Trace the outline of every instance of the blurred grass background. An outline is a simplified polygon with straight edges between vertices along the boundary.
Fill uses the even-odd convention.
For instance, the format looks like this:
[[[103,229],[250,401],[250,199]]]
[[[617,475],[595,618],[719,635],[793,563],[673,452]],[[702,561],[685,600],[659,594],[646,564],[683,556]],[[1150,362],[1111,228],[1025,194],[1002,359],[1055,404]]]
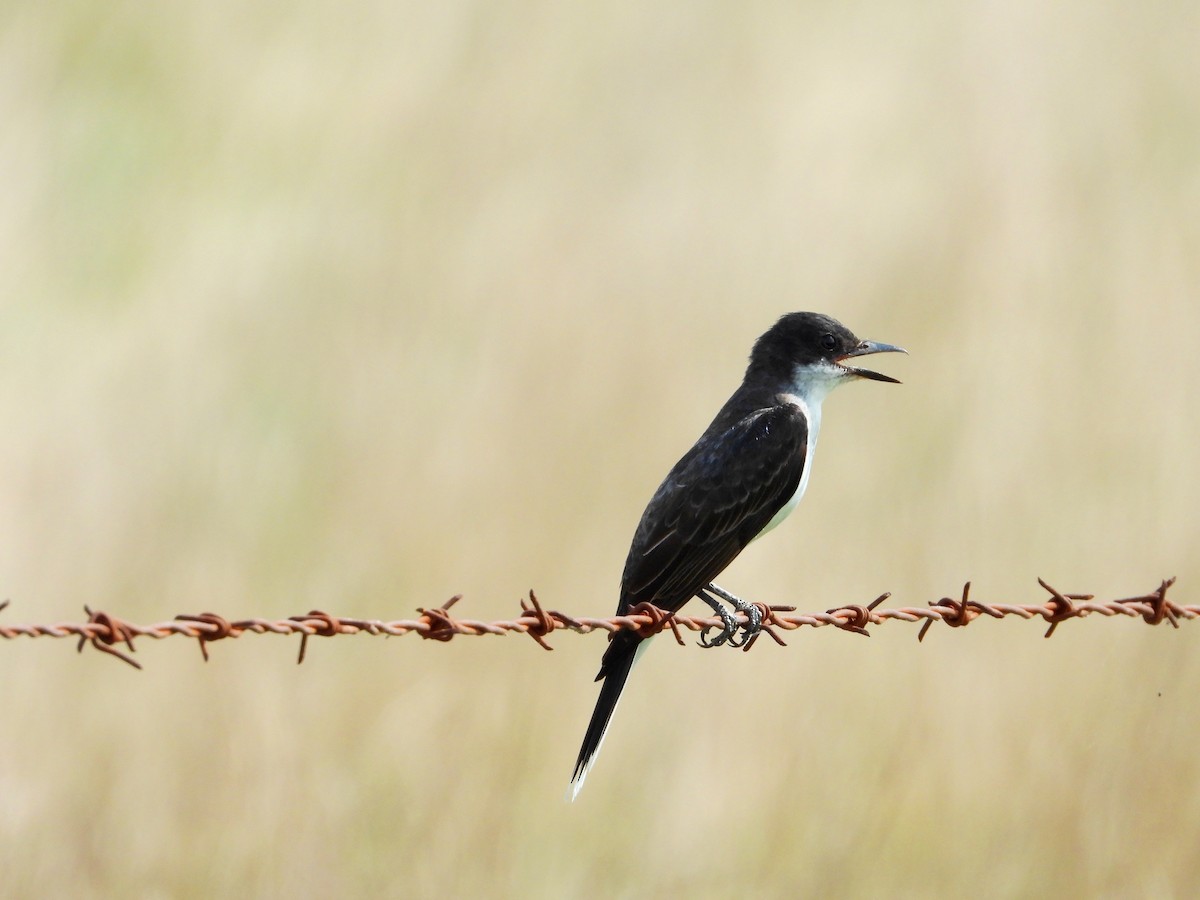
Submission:
[[[912,352],[883,366],[906,384],[850,386],[829,401],[815,477],[798,516],[738,560],[721,582],[745,596],[817,610],[893,591],[895,604],[925,604],[973,580],[979,600],[1040,601],[1035,577],[1109,598],[1143,592],[1178,574],[1177,600],[1196,603],[1200,229],[1200,7],[1185,2],[616,4],[331,2],[11,2],[0,11],[0,588],[9,622],[78,619],[83,602],[141,622],[210,609],[235,617],[309,611],[393,619],[462,591],[464,616],[508,618],[531,585],[551,608],[609,614],[631,532],[650,493],[738,382],[752,340],[785,310],[816,309]],[[15,641],[0,647],[0,893],[9,896],[1029,896],[1186,896],[1200,880],[1196,631],[1097,619],[1067,624],[1048,642],[1037,625],[985,621],[962,633],[885,625],[868,640],[824,630],[746,655],[659,646],[640,667],[580,803],[561,800],[590,706],[603,638],[557,637],[550,655],[515,637],[429,646],[414,639],[317,641],[297,669],[295,641],[261,637],[215,646],[208,666],[190,643],[140,643],[144,673],[62,643]]]

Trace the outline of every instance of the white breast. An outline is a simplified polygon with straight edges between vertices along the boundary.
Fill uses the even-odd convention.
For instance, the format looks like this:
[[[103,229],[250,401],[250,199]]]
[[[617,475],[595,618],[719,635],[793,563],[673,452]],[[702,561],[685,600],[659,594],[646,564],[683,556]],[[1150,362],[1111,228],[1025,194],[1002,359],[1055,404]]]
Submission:
[[[755,539],[767,533],[786,518],[796,507],[806,490],[811,472],[816,443],[821,423],[821,405],[819,401],[815,403],[806,402],[802,396],[792,394],[787,396],[787,400],[801,409],[805,414],[808,425],[804,464],[799,482],[794,493],[776,513]]]

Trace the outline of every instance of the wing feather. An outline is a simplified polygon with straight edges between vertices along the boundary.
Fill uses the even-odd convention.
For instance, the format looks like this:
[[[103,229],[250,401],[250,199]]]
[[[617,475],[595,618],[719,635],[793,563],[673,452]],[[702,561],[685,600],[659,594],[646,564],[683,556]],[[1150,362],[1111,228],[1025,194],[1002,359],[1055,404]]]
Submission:
[[[713,425],[702,440],[677,463],[652,498],[637,529],[624,572],[619,612],[645,600],[673,612],[719,575],[795,493],[804,470],[807,424],[800,409],[788,403],[759,409],[727,426]]]

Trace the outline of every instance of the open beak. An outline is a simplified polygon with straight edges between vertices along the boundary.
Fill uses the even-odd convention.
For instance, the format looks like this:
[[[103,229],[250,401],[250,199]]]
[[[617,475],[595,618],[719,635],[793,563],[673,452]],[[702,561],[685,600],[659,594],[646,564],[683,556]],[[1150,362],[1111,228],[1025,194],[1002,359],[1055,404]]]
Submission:
[[[891,352],[908,353],[902,347],[877,342],[863,340],[853,350],[835,359],[836,363],[842,367],[848,374],[872,380],[893,383],[900,383],[898,379],[869,370],[844,365],[844,360],[872,354]]]

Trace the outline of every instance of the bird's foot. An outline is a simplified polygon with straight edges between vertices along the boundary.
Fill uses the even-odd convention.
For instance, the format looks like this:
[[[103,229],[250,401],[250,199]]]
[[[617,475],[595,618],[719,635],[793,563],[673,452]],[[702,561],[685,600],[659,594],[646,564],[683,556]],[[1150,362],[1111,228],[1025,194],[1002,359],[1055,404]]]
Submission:
[[[716,647],[731,641],[737,633],[738,624],[732,613],[715,599],[703,591],[699,591],[697,595],[707,603],[721,619],[723,624],[721,633],[711,639],[707,636],[714,626],[708,626],[701,631],[699,643],[703,648]]]
[[[758,634],[762,626],[762,614],[759,607],[740,598],[713,584],[708,584],[705,589],[698,591],[697,595],[716,612],[722,620],[723,626],[721,633],[712,639],[707,638],[710,628],[706,628],[701,632],[700,645],[704,647],[715,647],[727,643],[732,647],[743,647]],[[706,591],[710,591],[731,604],[739,611],[745,613],[748,620],[745,626],[741,627],[741,638],[738,637],[739,625],[732,613]]]

